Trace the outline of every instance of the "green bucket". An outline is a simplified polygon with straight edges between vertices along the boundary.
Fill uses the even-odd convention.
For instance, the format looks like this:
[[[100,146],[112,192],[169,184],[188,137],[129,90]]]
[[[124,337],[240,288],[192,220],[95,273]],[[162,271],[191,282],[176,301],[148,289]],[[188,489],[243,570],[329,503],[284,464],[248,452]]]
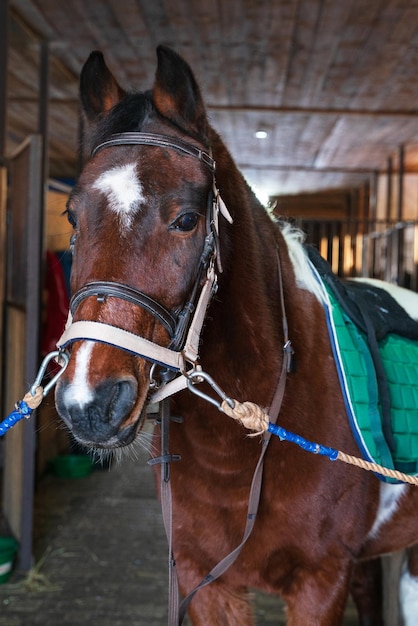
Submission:
[[[9,580],[13,565],[14,561],[19,545],[17,541],[12,537],[0,536],[0,584],[4,584]]]
[[[88,476],[93,471],[93,462],[91,457],[84,455],[62,455],[54,458],[51,461],[53,471],[56,476],[62,478],[78,478]]]

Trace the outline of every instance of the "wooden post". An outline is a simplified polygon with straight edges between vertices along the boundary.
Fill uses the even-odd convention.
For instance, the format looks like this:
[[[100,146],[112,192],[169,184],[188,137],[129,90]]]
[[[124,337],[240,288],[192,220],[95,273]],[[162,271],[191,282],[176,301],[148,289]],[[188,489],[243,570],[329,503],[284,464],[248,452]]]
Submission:
[[[405,266],[403,258],[404,242],[404,237],[405,233],[404,229],[397,228],[395,238],[395,257],[393,260],[396,265],[396,271],[397,283],[402,286],[405,284]],[[398,201],[397,205],[396,218],[398,222],[402,221],[404,213],[404,146],[400,144],[398,152]]]
[[[387,227],[388,229],[391,220],[392,204],[392,188],[393,162],[392,157],[389,157],[387,164],[387,187],[386,210],[386,217]],[[384,277],[385,281],[390,281],[391,277],[392,261],[392,245],[391,247],[392,235],[385,235],[386,239],[386,259]]]

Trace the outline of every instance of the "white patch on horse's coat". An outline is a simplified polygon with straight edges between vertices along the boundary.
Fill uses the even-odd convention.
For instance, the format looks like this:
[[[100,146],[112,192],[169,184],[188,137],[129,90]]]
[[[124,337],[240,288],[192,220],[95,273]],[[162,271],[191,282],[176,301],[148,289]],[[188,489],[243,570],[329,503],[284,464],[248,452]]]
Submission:
[[[135,163],[130,163],[125,165],[112,168],[101,174],[92,186],[107,196],[109,204],[109,208],[118,215],[122,227],[127,230],[131,227],[132,221],[134,216],[144,199],[142,187],[137,175]]]
[[[65,388],[63,401],[66,406],[72,406],[77,405],[81,408],[93,400],[93,393],[88,381],[89,366],[93,349],[95,345],[93,341],[85,341],[76,353],[75,374],[72,382]]]
[[[399,598],[402,617],[404,626],[416,626],[418,619],[418,577],[415,577],[410,574],[405,563],[401,575],[399,589]]]
[[[381,482],[380,485],[380,496],[378,509],[374,523],[369,533],[369,539],[377,536],[382,526],[390,520],[398,509],[400,499],[404,494],[409,486],[405,484],[393,484]]]
[[[303,247],[305,236],[304,232],[287,223],[281,227],[281,231],[285,239],[288,249],[290,259],[292,263],[295,274],[296,282],[297,286],[310,292],[323,304],[325,297],[322,285],[318,281],[316,275],[312,270],[312,266]]]
[[[368,278],[364,278],[355,278],[351,279],[354,280],[376,286],[388,292],[395,300],[408,314],[414,320],[418,321],[418,293],[391,283],[377,279]]]

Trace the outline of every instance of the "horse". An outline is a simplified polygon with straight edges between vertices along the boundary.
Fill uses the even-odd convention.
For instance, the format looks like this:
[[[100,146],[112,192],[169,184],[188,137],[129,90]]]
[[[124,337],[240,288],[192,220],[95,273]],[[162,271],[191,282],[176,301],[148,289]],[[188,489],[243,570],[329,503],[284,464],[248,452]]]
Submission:
[[[376,584],[380,555],[413,546],[418,540],[418,491],[411,485],[380,482],[373,473],[309,453],[289,441],[252,435],[222,410],[225,401],[250,402],[278,418],[280,425],[306,438],[357,456],[359,451],[347,419],[326,324],[323,304],[299,230],[276,221],[256,198],[221,139],[208,120],[200,88],[189,64],[170,47],[157,47],[157,67],[152,90],[128,93],[119,84],[99,51],[92,52],[81,71],[80,92],[86,161],[68,201],[67,216],[72,228],[71,314],[61,344],[71,350],[69,365],[56,386],[56,410],[79,443],[92,450],[119,453],[141,439],[149,405],[159,401],[170,415],[157,419],[151,447],[160,498],[170,484],[169,536],[173,563],[182,596],[193,593],[187,608],[193,626],[254,624],[250,590],[257,588],[285,600],[288,626],[334,626],[341,624],[349,592],[353,594],[363,626],[383,623]],[[248,507],[255,468],[263,466],[255,512]],[[412,557],[404,575],[410,589],[418,589],[418,565]],[[206,575],[224,558],[230,562],[221,575]],[[233,558],[225,557],[239,546]]]

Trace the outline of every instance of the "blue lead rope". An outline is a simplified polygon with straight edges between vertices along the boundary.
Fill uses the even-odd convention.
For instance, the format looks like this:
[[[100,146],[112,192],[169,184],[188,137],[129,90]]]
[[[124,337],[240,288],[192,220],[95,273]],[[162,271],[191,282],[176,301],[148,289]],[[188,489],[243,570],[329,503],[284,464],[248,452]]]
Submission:
[[[69,354],[65,351],[58,350],[51,352],[43,359],[36,378],[28,393],[25,397],[31,400],[31,395],[34,399],[38,391],[43,393],[32,409],[24,399],[15,404],[15,408],[0,424],[0,437],[6,434],[7,431],[24,418],[29,418],[37,405],[39,405],[43,398],[56,383],[67,367],[69,360]],[[43,388],[41,384],[46,372],[48,364],[54,358],[61,368]]]
[[[309,441],[299,435],[295,434],[272,422],[267,422],[267,415],[259,406],[249,402],[240,403],[236,400],[230,399],[209,374],[199,369],[188,372],[188,381],[187,385],[190,391],[201,397],[215,406],[227,415],[237,420],[248,429],[256,431],[259,434],[265,430],[280,438],[280,440],[292,442],[306,451],[328,457],[332,461],[336,460],[339,454],[338,450]],[[196,384],[203,380],[206,381],[218,395],[220,399],[208,395],[198,389]]]
[[[10,429],[19,421],[24,418],[29,418],[34,410],[28,406],[26,402],[23,400],[16,404],[15,410],[10,413],[0,424],[0,436],[2,436]]]
[[[332,461],[336,460],[338,456],[338,450],[309,441],[300,436],[289,431],[273,423],[269,422],[267,431],[279,437],[281,441],[288,441],[297,445],[306,451],[328,457]]]

